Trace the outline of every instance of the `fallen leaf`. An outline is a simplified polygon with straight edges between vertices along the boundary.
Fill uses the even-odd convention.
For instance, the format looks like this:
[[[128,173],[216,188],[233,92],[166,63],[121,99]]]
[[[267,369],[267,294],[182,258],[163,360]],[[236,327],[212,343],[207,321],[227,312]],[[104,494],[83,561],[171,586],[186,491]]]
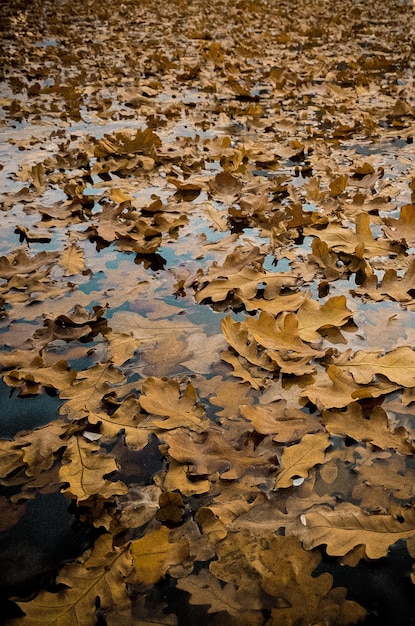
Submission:
[[[339,435],[348,436],[358,441],[368,441],[382,449],[392,448],[403,454],[410,455],[413,453],[413,444],[410,443],[410,435],[402,426],[393,431],[389,426],[387,413],[380,407],[375,407],[372,411],[369,419],[366,419],[361,408],[356,402],[349,404],[346,411],[323,411],[322,421],[329,433]]]
[[[150,531],[142,538],[132,542],[130,549],[133,556],[133,571],[128,578],[128,582],[133,583],[142,583],[146,585],[154,584],[163,578],[171,567],[187,560],[190,555],[190,546],[188,541],[184,536],[179,542],[169,542],[171,532],[165,526],[161,526],[159,529]]]
[[[306,478],[311,468],[325,461],[325,451],[330,445],[328,433],[318,433],[316,434],[307,434],[303,436],[300,443],[292,445],[284,449],[281,458],[281,467],[277,475],[275,485],[275,489],[293,486],[293,478],[300,477]]]
[[[140,404],[143,409],[153,416],[152,421],[158,428],[168,430],[183,427],[187,427],[197,432],[201,432],[206,429],[209,422],[206,417],[204,409],[201,405],[197,403],[196,393],[194,388],[190,383],[186,388],[182,394],[179,385],[175,380],[166,380],[150,377],[144,381],[142,390],[143,392],[140,398]],[[155,419],[155,416],[160,416],[167,419]]]
[[[358,545],[364,544],[366,554],[369,559],[378,559],[387,556],[389,547],[401,539],[413,538],[415,534],[415,512],[411,510],[402,510],[399,519],[389,514],[367,514],[354,504],[343,502],[333,508],[325,506],[306,512],[302,517],[296,533],[307,550],[323,544],[327,546],[327,554],[334,556],[343,556]]]
[[[97,539],[91,559],[83,564],[71,563],[64,566],[57,577],[57,582],[65,587],[56,593],[42,591],[31,601],[18,603],[25,614],[25,618],[18,618],[16,623],[27,624],[59,624],[63,626],[69,626],[75,623],[84,626],[93,626],[95,619],[96,600],[98,596],[101,607],[105,608],[115,605],[122,607],[129,606],[129,599],[126,590],[125,580],[131,569],[131,556],[126,548],[118,549],[110,549],[108,535],[104,535]]]
[[[63,490],[66,494],[80,502],[86,501],[90,498],[96,496],[107,500],[127,492],[128,488],[121,481],[113,482],[104,477],[118,470],[114,457],[99,452],[100,446],[93,442],[89,442],[84,438],[79,436],[69,439],[63,458],[63,464],[59,473],[60,479],[64,485]]]

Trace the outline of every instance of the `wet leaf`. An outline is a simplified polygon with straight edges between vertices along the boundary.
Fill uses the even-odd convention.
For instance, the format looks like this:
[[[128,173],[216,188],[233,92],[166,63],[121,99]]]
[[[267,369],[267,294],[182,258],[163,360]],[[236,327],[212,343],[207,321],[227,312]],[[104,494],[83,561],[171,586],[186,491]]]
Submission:
[[[386,412],[380,407],[375,407],[372,412],[370,418],[366,419],[360,406],[356,403],[350,403],[345,411],[323,411],[323,422],[327,429],[332,434],[342,434],[350,437],[358,441],[369,441],[375,445],[382,449],[392,448],[397,450],[402,454],[413,454],[413,446],[409,440],[409,433],[401,426],[393,432],[389,425]]]
[[[63,459],[63,464],[59,472],[60,480],[68,485],[62,488],[70,497],[74,497],[79,503],[95,496],[99,496],[107,500],[127,492],[127,486],[120,481],[113,482],[104,477],[115,472],[118,468],[114,458],[106,454],[99,453],[100,446],[93,442],[89,442],[84,438],[80,436],[71,438],[67,445]]]
[[[179,385],[176,381],[159,379],[151,377],[144,381],[143,386],[143,394],[140,398],[140,406],[151,415],[167,418],[162,420],[153,418],[152,421],[159,428],[168,430],[182,427],[186,427],[197,432],[201,432],[206,428],[208,424],[203,407],[197,403],[196,393],[194,388],[190,383],[186,388],[182,394]]]
[[[413,538],[415,534],[415,513],[411,510],[402,511],[397,518],[391,515],[373,514],[369,515],[353,504],[344,502],[334,508],[322,507],[311,510],[303,515],[296,534],[302,541],[306,549],[311,549],[315,546],[325,544],[329,555],[343,556],[357,546],[363,544],[368,558],[373,559],[378,559],[387,555],[389,547],[399,540]]]
[[[169,568],[189,559],[190,551],[189,541],[184,537],[177,542],[169,542],[171,532],[163,525],[159,529],[148,532],[143,538],[133,541],[130,549],[133,556],[133,570],[128,579],[129,582],[137,582],[149,585],[158,582],[168,572]]]
[[[231,615],[237,616],[241,619],[245,620],[244,613],[250,611],[261,608],[261,603],[259,599],[251,596],[247,597],[245,593],[238,590],[237,585],[229,584],[222,586],[216,577],[211,574],[208,570],[203,570],[196,576],[190,576],[182,579],[177,583],[179,588],[191,594],[190,603],[197,605],[209,605],[208,613],[215,613],[223,611]]]
[[[408,346],[401,346],[386,353],[361,351],[353,354],[351,350],[346,351],[338,358],[334,360],[335,365],[351,373],[355,381],[360,384],[367,384],[371,383],[377,374],[381,374],[390,381],[405,387],[411,387],[415,386],[415,351]]]
[[[275,485],[275,489],[286,487],[291,487],[293,484],[293,479],[299,477],[307,477],[309,470],[316,465],[324,462],[325,456],[325,452],[329,445],[329,436],[325,433],[319,433],[314,435],[308,434],[303,436],[300,443],[285,448],[281,458],[281,468],[278,473]]]
[[[25,614],[25,618],[19,618],[15,623],[28,624],[57,624],[64,626],[76,623],[83,626],[92,626],[95,622],[96,597],[99,597],[100,605],[104,608],[114,605],[121,607],[129,606],[129,599],[126,591],[125,580],[131,569],[131,556],[127,549],[113,549],[110,535],[104,535],[97,540],[91,558],[82,564],[71,563],[64,566],[57,578],[57,582],[63,584],[64,588],[56,593],[42,591],[32,601],[18,603]]]

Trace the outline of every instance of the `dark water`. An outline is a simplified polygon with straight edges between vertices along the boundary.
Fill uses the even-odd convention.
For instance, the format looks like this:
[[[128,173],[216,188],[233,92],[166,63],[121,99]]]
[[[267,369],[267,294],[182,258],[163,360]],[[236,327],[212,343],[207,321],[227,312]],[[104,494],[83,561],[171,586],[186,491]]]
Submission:
[[[97,531],[79,523],[70,508],[70,501],[62,494],[58,492],[51,494],[40,494],[33,500],[27,502],[24,514],[16,525],[0,533],[0,624],[4,620],[18,615],[18,607],[9,599],[15,597],[23,599],[42,589],[47,588],[53,581],[62,562],[73,560],[89,547],[97,535]]]

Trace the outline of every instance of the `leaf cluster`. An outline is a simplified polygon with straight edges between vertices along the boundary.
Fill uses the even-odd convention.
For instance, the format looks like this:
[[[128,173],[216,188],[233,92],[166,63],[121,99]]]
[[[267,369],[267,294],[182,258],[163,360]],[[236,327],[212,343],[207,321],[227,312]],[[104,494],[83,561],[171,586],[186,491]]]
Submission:
[[[98,530],[101,536],[77,560],[61,565],[52,586],[33,597],[14,598],[24,615],[9,624],[162,624],[177,626],[180,617],[173,604],[160,603],[160,585],[175,593],[190,616],[196,614],[210,624],[285,626],[322,623],[337,626],[359,623],[367,611],[324,570],[325,556],[350,567],[383,559],[399,540],[415,559],[414,426],[412,410],[415,401],[414,300],[415,182],[413,175],[413,103],[408,83],[412,46],[407,23],[413,19],[408,3],[387,3],[388,20],[380,19],[376,0],[360,5],[313,0],[299,10],[292,2],[239,0],[232,3],[177,0],[171,3],[125,1],[122,5],[65,2],[58,20],[52,1],[34,0],[29,6],[7,6],[1,39],[7,89],[0,105],[11,158],[4,165],[3,232],[0,267],[1,376],[15,404],[45,393],[56,398],[60,408],[48,423],[0,439],[1,529],[13,528],[36,494],[63,492],[80,520]]]

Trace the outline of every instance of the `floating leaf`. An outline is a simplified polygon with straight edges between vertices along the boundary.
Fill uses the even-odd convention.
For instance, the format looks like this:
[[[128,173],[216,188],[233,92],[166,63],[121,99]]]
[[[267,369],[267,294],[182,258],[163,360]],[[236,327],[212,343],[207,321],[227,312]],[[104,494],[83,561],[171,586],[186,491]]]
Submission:
[[[310,469],[316,465],[324,462],[326,450],[330,444],[327,433],[319,433],[315,434],[308,434],[304,435],[300,443],[285,448],[281,458],[281,468],[276,478],[275,488],[292,487],[294,477],[307,477]]]
[[[64,462],[59,472],[60,480],[68,485],[63,489],[68,495],[75,498],[79,503],[95,496],[110,500],[116,495],[120,495],[126,493],[128,489],[121,481],[113,482],[104,477],[118,470],[115,459],[107,454],[99,454],[100,446],[93,442],[89,442],[81,436],[73,436],[69,441],[63,458]]]
[[[359,351],[353,354],[350,349],[334,360],[335,365],[351,373],[356,383],[363,384],[367,384],[371,383],[376,375],[380,374],[384,376],[390,381],[405,387],[415,387],[415,352],[410,346],[401,346],[386,353],[379,352]]]
[[[71,563],[64,566],[57,578],[57,582],[65,587],[56,593],[41,591],[31,602],[18,602],[19,606],[25,612],[25,617],[16,619],[16,624],[34,624],[68,626],[75,624],[82,626],[93,626],[96,622],[95,613],[97,597],[103,609],[115,605],[121,608],[128,606],[130,602],[126,589],[125,580],[132,567],[131,556],[126,548],[118,549],[112,549],[111,543],[112,539],[108,534],[97,539],[91,558],[83,564]]]
[[[354,504],[344,502],[333,508],[323,506],[310,511],[301,516],[301,522],[296,533],[307,550],[323,544],[327,546],[327,554],[334,556],[342,556],[346,554],[357,546],[363,544],[368,558],[373,559],[378,559],[387,555],[389,547],[401,539],[409,539],[415,537],[415,511],[408,509],[403,511],[396,517],[389,514],[367,514]]]
[[[365,419],[361,407],[356,403],[352,403],[347,407],[347,411],[323,411],[323,421],[328,431],[332,434],[343,435],[348,436],[358,441],[369,441],[375,445],[382,449],[390,448],[395,449],[402,454],[413,454],[413,446],[409,440],[409,434],[405,429],[401,427],[393,431],[389,428],[387,413],[380,407],[375,407],[369,419]]]
[[[157,582],[168,572],[169,568],[185,561],[189,558],[190,552],[189,541],[184,537],[177,542],[170,542],[170,532],[164,525],[157,530],[149,531],[143,538],[131,542],[131,552],[133,556],[134,569],[127,580],[131,582],[143,583],[147,585],[153,584]]]
[[[198,432],[204,431],[208,423],[205,416],[205,412],[202,406],[197,404],[197,399],[194,387],[190,384],[186,387],[185,391],[181,394],[179,384],[173,380],[164,380],[153,377],[150,377],[143,382],[143,394],[140,398],[140,403],[142,408],[149,413],[155,416],[161,416],[167,418],[162,420],[153,418],[153,423],[159,428],[167,430],[182,427],[187,427]]]

